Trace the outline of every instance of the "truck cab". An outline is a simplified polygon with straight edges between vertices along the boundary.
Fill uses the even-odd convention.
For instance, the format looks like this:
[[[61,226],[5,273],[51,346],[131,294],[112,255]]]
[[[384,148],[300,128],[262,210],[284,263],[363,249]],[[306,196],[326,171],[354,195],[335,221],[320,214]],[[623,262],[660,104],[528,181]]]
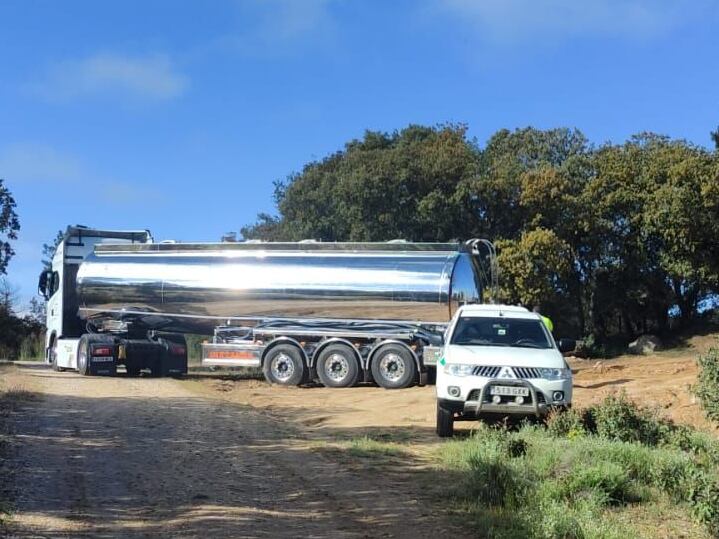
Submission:
[[[78,225],[68,227],[61,242],[57,245],[50,268],[40,274],[38,284],[38,293],[47,300],[45,358],[56,370],[77,369],[78,345],[81,337],[87,332],[85,323],[78,317],[78,302],[76,281],[78,270],[85,257],[93,251],[96,245],[104,243],[120,244],[139,243],[152,243],[152,237],[149,231],[113,231],[92,229]]]
[[[574,350],[575,342],[569,339],[562,339],[557,343],[539,314],[530,312],[524,307],[496,305],[466,305],[459,308],[447,328],[437,367],[436,387],[437,401],[437,434],[441,437],[453,436],[454,420],[472,420],[494,416],[546,416],[551,409],[571,407],[572,396],[572,373],[562,354]]]

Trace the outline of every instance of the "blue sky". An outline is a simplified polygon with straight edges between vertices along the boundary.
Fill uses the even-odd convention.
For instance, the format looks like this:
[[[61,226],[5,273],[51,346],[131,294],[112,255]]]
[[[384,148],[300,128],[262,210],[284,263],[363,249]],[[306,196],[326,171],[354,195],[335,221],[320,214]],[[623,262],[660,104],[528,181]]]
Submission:
[[[499,128],[577,126],[594,142],[621,141],[634,132],[650,130],[709,146],[709,133],[719,122],[719,1],[582,0],[322,0],[108,1],[0,0],[0,174],[17,200],[22,229],[7,276],[27,301],[34,293],[42,243],[68,224],[130,229],[150,228],[158,239],[213,240],[254,220],[259,211],[272,211],[272,183],[370,130],[393,130],[412,123],[465,122],[481,144]]]

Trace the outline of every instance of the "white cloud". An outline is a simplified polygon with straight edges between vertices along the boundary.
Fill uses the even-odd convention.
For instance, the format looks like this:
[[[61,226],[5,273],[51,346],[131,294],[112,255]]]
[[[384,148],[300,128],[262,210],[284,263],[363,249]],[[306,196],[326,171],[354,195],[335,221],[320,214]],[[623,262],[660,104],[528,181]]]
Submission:
[[[79,181],[86,175],[85,166],[75,157],[57,150],[47,145],[30,143],[19,143],[0,148],[0,177],[8,181],[29,182],[60,182],[64,183]]]
[[[251,2],[237,3],[239,23],[236,31],[223,35],[210,44],[207,49],[228,49],[252,56],[280,56],[291,55],[310,47],[318,46],[325,50],[331,50],[331,43],[336,34],[337,22],[331,11],[331,6],[337,0],[256,0]]]
[[[436,0],[435,6],[441,11],[460,19],[462,24],[469,26],[480,40],[494,44],[507,45],[538,42],[538,38],[552,42],[577,37],[622,37],[634,39],[646,39],[664,34],[690,17],[705,10],[710,4],[705,0],[697,0],[689,4],[666,0],[446,0]]]
[[[50,67],[41,81],[30,85],[34,92],[51,101],[62,101],[97,95],[126,96],[155,100],[166,100],[178,97],[184,93],[188,85],[187,77],[177,72],[168,55],[159,54],[132,57],[111,53],[99,53],[79,60],[66,60]]]

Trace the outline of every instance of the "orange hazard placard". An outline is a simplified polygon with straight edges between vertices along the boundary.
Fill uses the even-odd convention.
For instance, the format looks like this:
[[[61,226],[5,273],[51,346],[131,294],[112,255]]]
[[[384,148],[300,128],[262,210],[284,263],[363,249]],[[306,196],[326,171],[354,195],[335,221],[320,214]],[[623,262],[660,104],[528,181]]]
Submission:
[[[207,353],[207,359],[255,359],[255,353],[248,351],[236,351],[228,350],[224,351],[214,350]]]

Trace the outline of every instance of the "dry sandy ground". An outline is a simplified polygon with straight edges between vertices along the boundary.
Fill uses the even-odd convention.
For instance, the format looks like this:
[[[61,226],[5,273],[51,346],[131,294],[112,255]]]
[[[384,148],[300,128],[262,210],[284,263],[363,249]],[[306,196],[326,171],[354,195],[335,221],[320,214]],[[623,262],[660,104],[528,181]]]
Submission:
[[[429,465],[426,454],[442,444],[434,435],[434,387],[428,386],[390,392],[373,386],[344,389],[270,387],[262,381],[200,374],[181,381],[168,379],[87,378],[71,373],[55,373],[38,365],[24,365],[0,369],[0,384],[24,387],[38,396],[15,415],[15,451],[7,467],[15,469],[16,512],[9,535],[19,537],[423,537],[472,535],[456,520],[448,520],[439,485],[448,481]],[[603,362],[574,360],[570,363],[575,371],[575,405],[582,406],[598,401],[609,392],[624,391],[639,403],[660,408],[668,417],[714,432],[688,388],[696,378],[695,356],[717,342],[714,336],[692,338],[684,350],[643,357],[625,357]],[[365,436],[399,442],[408,456],[375,463],[338,450],[344,440]],[[471,429],[474,423],[463,423],[458,428]]]
[[[343,389],[270,387],[263,381],[208,378],[189,382],[188,387],[198,392],[221,394],[224,399],[264,410],[276,417],[287,418],[316,434],[344,437],[367,434],[385,436],[389,439],[407,440],[423,443],[438,443],[434,435],[435,417],[434,386],[429,386],[390,391],[371,386]],[[605,361],[569,359],[574,375],[574,405],[582,407],[598,402],[608,394],[622,391],[639,404],[659,409],[660,413],[678,422],[688,423],[706,431],[715,432],[716,428],[705,419],[703,412],[689,388],[696,380],[696,356],[711,347],[719,345],[716,335],[692,337],[683,349],[667,351],[644,357],[627,356]],[[471,429],[475,422],[457,423],[457,429]]]
[[[3,468],[14,470],[15,513],[5,534],[9,537],[415,537],[465,536],[463,532],[429,507],[433,494],[421,487],[428,482],[415,479],[408,463],[382,469],[365,469],[352,460],[316,448],[293,423],[225,399],[191,389],[201,383],[168,379],[88,378],[72,373],[54,373],[42,365],[2,366],[0,381],[5,386],[22,387],[36,394],[36,398],[22,405],[14,417],[14,450]]]

